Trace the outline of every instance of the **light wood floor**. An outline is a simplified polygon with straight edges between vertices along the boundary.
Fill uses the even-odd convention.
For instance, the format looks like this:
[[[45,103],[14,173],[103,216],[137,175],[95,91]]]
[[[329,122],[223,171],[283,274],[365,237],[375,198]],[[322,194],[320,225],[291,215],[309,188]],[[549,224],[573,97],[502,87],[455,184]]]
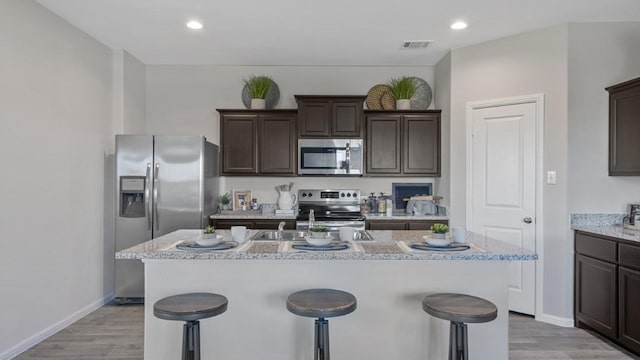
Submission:
[[[18,360],[55,359],[73,360],[80,359],[87,360],[112,359],[143,360],[143,306],[137,305],[106,305],[88,315],[17,357]],[[609,342],[580,329],[559,327],[535,321],[530,317],[511,313],[509,322],[510,340],[510,359],[543,359],[547,360],[558,359],[640,359],[620,349]]]

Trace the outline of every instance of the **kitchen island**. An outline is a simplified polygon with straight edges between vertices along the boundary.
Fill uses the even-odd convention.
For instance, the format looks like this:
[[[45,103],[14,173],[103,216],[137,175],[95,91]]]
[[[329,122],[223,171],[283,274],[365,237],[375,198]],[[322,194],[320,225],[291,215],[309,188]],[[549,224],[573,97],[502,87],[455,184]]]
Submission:
[[[448,322],[431,317],[422,310],[421,301],[425,295],[440,292],[457,292],[483,297],[498,306],[498,318],[490,323],[469,325],[469,342],[471,357],[479,359],[508,359],[508,261],[536,260],[536,254],[475,234],[467,238],[472,248],[461,252],[434,252],[411,249],[409,244],[421,241],[427,231],[368,231],[374,240],[354,242],[349,250],[328,252],[304,252],[292,249],[288,241],[247,241],[234,250],[198,252],[177,250],[175,245],[198,236],[198,230],[181,230],[116,253],[116,257],[123,259],[141,259],[145,265],[145,359],[177,359],[180,354],[182,324],[158,319],[153,316],[152,304],[163,297],[181,293],[205,291],[223,294],[229,299],[228,311],[221,315],[201,322],[203,359],[251,359],[296,360],[313,359],[313,320],[293,315],[286,310],[285,301],[289,293],[308,288],[333,288],[348,291],[357,297],[358,309],[346,317],[331,318],[331,354],[336,359],[443,359],[447,357],[449,328]],[[229,231],[219,231],[226,239],[230,239]]]

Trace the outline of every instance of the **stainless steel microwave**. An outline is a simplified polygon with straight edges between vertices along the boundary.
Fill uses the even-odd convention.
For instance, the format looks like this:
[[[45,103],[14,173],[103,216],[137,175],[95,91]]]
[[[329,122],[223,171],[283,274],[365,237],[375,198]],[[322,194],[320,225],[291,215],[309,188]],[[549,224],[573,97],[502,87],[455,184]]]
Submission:
[[[298,175],[362,175],[363,171],[363,139],[298,139]]]

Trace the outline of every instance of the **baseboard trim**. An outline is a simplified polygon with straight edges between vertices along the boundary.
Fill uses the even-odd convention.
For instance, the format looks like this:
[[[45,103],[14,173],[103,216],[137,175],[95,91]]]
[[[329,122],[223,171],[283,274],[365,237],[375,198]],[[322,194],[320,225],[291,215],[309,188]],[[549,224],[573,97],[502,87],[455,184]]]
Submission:
[[[539,315],[535,316],[535,319],[542,322],[563,327],[573,327],[575,326],[573,318],[567,318],[550,315],[546,314],[541,314],[543,315]]]
[[[13,358],[24,352],[34,346],[61,330],[112,300],[115,295],[112,293],[88,305],[72,314],[68,317],[54,324],[26,339],[5,351],[0,354],[0,360],[8,360]]]

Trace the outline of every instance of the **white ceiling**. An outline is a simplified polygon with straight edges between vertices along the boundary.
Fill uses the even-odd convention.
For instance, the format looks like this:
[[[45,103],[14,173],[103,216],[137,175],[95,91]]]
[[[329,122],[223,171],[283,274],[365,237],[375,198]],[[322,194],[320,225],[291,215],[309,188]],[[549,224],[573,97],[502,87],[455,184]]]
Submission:
[[[71,23],[112,48],[125,49],[146,64],[285,65],[381,65],[415,66],[434,65],[448,50],[536,29],[573,22],[616,21],[640,21],[640,0],[398,0],[394,1],[366,0],[63,0],[35,0]],[[400,50],[403,40],[434,40],[427,49]],[[204,30],[190,31],[184,26],[188,19],[200,19],[204,24]],[[465,20],[470,25],[466,30],[454,31],[448,27],[457,19]]]

